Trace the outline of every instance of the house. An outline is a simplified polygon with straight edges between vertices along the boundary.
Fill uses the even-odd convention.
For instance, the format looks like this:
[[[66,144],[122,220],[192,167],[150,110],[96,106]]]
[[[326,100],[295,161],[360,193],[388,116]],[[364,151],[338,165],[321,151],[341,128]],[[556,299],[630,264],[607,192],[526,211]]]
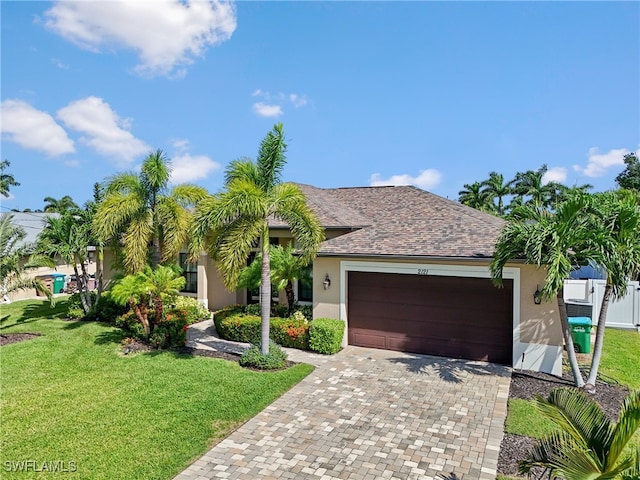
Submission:
[[[1,215],[12,215],[12,224],[21,227],[26,234],[22,241],[17,244],[16,247],[27,247],[27,252],[31,253],[32,249],[35,245],[40,234],[46,225],[47,218],[59,216],[59,213],[27,212],[9,212]],[[57,257],[55,268],[45,267],[32,268],[24,272],[30,277],[48,275],[52,273],[59,274],[64,274],[67,278],[74,274],[73,265],[66,264],[63,259]],[[26,289],[8,293],[7,297],[11,301],[19,300],[36,297],[38,293],[33,289]],[[86,269],[90,275],[95,273],[96,267],[94,259],[95,248],[90,246],[89,255],[89,264]],[[28,261],[28,256],[25,256],[24,263]]]
[[[504,288],[497,288],[491,283],[489,267],[495,242],[505,224],[503,220],[411,186],[368,187],[323,189],[307,185],[299,185],[325,230],[326,241],[322,243],[313,267],[313,286],[309,292],[297,285],[298,300],[312,302],[314,318],[327,317],[342,319],[346,325],[345,344],[500,363],[514,367],[561,374],[563,341],[556,302],[535,304],[533,294],[544,281],[545,273],[516,260],[504,268]],[[214,262],[204,252],[189,273],[195,283],[192,295],[213,310],[229,304],[244,304],[252,300],[250,293],[243,290],[230,292],[225,289]],[[292,241],[291,233],[285,224],[275,221],[270,224],[270,242],[282,244]]]

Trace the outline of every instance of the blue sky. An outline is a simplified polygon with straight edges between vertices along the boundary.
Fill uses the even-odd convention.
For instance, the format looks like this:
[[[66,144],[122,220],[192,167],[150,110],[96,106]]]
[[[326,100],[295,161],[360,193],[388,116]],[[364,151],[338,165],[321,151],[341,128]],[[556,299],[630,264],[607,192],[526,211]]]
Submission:
[[[486,179],[491,170],[508,176],[548,164],[549,178],[569,185],[591,183],[597,191],[615,187],[614,177],[623,170],[622,155],[639,150],[640,138],[640,2],[249,2],[227,3],[158,1],[150,2],[35,2],[1,1],[1,41],[2,158],[11,161],[10,171],[21,184],[2,200],[2,210],[44,207],[43,197],[71,195],[79,205],[90,198],[93,184],[119,171],[135,170],[150,151],[161,148],[174,160],[174,182],[194,182],[214,193],[221,188],[224,168],[229,161],[245,156],[255,158],[261,140],[277,121],[283,122],[289,146],[284,179],[326,187],[409,183],[454,200],[465,183]]]

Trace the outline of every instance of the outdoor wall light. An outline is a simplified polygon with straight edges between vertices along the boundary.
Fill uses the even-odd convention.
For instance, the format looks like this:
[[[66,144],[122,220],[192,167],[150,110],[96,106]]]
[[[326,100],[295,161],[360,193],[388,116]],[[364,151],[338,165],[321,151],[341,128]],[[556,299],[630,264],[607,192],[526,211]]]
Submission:
[[[325,290],[329,289],[330,285],[331,285],[331,281],[328,272],[325,276],[323,283],[323,286]]]
[[[537,305],[541,304],[542,297],[540,296],[542,295],[538,287],[539,286],[536,286],[536,290],[533,295],[534,303]]]

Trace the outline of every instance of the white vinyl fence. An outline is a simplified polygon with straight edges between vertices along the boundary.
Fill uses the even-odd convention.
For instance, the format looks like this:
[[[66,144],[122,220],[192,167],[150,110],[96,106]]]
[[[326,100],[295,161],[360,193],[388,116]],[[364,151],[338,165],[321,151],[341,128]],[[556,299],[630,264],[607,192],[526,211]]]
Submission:
[[[565,280],[564,298],[570,312],[577,312],[576,316],[590,316],[594,325],[597,324],[602,303],[602,298],[606,284],[605,280]],[[627,329],[640,328],[640,282],[630,281],[627,285],[627,292],[625,296],[609,302],[606,320],[606,326]],[[584,315],[588,311],[592,315]]]

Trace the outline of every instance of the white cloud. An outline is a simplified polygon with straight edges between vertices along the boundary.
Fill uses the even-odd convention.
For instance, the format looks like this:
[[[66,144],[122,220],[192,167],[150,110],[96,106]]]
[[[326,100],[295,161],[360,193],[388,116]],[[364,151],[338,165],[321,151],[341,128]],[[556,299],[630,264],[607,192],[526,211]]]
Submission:
[[[189,149],[190,143],[188,140],[184,139],[171,139],[171,144],[177,154],[180,154],[184,153]]]
[[[588,158],[586,168],[579,165],[572,166],[574,170],[583,174],[588,177],[600,177],[606,174],[609,168],[624,165],[623,156],[631,152],[625,148],[619,149],[612,149],[605,153],[600,153],[598,147],[591,147],[588,152]]]
[[[174,184],[186,183],[205,178],[212,172],[220,168],[220,164],[205,155],[191,155],[187,153],[173,157],[171,161],[172,167],[172,172],[170,182]]]
[[[289,95],[289,99],[296,109],[304,106],[307,105],[308,101],[306,97],[306,96],[293,93]]]
[[[404,185],[413,185],[425,190],[433,188],[439,184],[442,178],[442,174],[438,170],[432,169],[427,169],[425,170],[421,170],[419,176],[414,177],[407,174],[393,175],[387,179],[383,179],[379,173],[375,173],[371,175],[369,181],[371,186],[386,186],[393,185],[397,186]]]
[[[69,128],[85,134],[80,140],[104,156],[113,158],[122,163],[126,164],[131,162],[138,156],[150,150],[149,146],[142,141],[134,137],[132,133],[128,131],[130,127],[130,120],[119,118],[109,105],[100,98],[91,96],[71,103],[57,112],[58,118]]]
[[[57,156],[75,152],[74,144],[65,131],[54,119],[49,113],[38,110],[24,101],[15,99],[8,99],[1,102],[1,130],[4,138],[18,144],[24,148],[42,152],[50,156]]]
[[[138,73],[151,76],[158,75],[184,75],[184,66],[193,63],[195,57],[203,56],[208,47],[219,44],[229,39],[236,28],[236,12],[232,2],[189,0],[185,2],[178,0],[112,0],[108,1],[58,1],[46,13],[46,27],[82,48],[92,51],[124,49],[136,51],[140,62],[136,67]]]
[[[266,104],[262,102],[258,102],[253,104],[253,108],[254,112],[261,116],[266,117],[277,117],[284,114],[281,106],[276,104]]]
[[[52,58],[51,61],[52,64],[63,70],[68,70],[69,68],[70,67],[66,64],[65,64],[60,60],[56,58]]]
[[[542,183],[546,185],[551,182],[563,183],[566,181],[568,172],[566,168],[562,167],[552,167],[554,168],[549,168],[542,178]]]

